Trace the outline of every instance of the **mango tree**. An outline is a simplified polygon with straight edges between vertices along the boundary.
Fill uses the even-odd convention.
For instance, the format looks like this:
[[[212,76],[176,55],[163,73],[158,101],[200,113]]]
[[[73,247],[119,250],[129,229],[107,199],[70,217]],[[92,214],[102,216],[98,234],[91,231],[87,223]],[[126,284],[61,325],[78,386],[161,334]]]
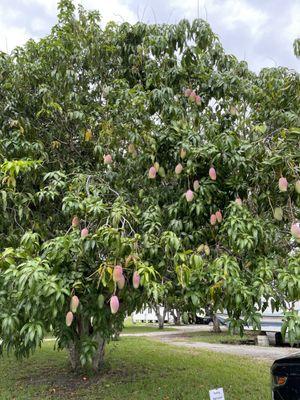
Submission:
[[[1,187],[0,330],[3,350],[14,351],[18,357],[27,356],[39,346],[48,331],[53,331],[59,348],[68,348],[74,369],[87,364],[98,370],[103,361],[105,343],[121,330],[125,316],[144,305],[148,300],[149,290],[157,284],[181,289],[173,292],[187,308],[211,305],[213,311],[226,309],[235,326],[242,330],[245,323],[253,321],[258,325],[260,312],[269,300],[276,308],[299,299],[299,119],[290,117],[299,104],[299,77],[296,73],[284,75],[278,89],[271,91],[276,70],[257,76],[249,71],[246,64],[225,53],[218,39],[205,21],[195,20],[192,24],[184,20],[175,25],[109,24],[102,30],[98,13],[79,8],[77,18],[72,1],[64,0],[59,3],[58,22],[49,35],[37,42],[30,40],[26,45],[0,57],[0,130]],[[287,316],[291,338],[299,337],[299,319],[291,307]],[[277,115],[263,96],[267,90]],[[286,90],[290,90],[291,98],[286,98]],[[280,118],[283,107],[286,118]]]

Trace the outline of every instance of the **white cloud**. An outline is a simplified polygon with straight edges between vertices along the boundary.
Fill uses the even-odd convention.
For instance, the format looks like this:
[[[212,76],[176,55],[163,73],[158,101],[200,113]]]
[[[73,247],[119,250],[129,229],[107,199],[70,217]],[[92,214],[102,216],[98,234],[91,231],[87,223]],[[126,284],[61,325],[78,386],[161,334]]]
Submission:
[[[30,22],[30,27],[32,32],[46,32],[50,28],[46,20],[38,17],[34,17]]]
[[[13,27],[0,22],[0,50],[5,52],[9,52],[14,48],[17,46],[22,45],[30,38],[27,31],[23,28]]]
[[[55,15],[56,13],[57,8],[58,0],[21,0],[24,5],[26,6],[30,5],[30,4],[39,6],[43,8],[48,15]]]
[[[76,3],[82,4],[85,8],[90,9],[98,9],[102,17],[102,22],[106,23],[113,20],[119,23],[126,21],[127,22],[134,23],[137,19],[135,15],[129,8],[125,3],[124,0],[108,0],[110,1],[104,0],[76,0]]]
[[[114,20],[118,22],[127,21],[132,23],[136,21],[136,17],[130,10],[123,0],[84,0],[74,0],[74,3],[83,5],[85,8],[93,10],[99,10],[102,16],[105,23],[111,20]],[[57,12],[57,8],[58,0],[22,0],[23,4],[29,4],[27,3],[35,4],[40,6],[44,9],[46,13],[52,16],[55,16]]]
[[[209,23],[211,16],[216,15],[221,23],[228,29],[231,30],[235,29],[236,25],[239,23],[246,25],[252,34],[260,34],[264,25],[268,18],[266,14],[260,10],[252,6],[245,0],[199,0],[199,4],[196,0],[171,0],[171,5],[176,8],[181,8],[187,17],[192,18],[198,17],[198,11],[199,13],[199,17],[206,19],[207,18]]]
[[[111,20],[118,22],[126,21],[133,23],[137,21],[139,15],[146,22],[145,15],[149,12],[152,16],[156,14],[159,21],[166,22],[171,22],[184,18],[193,19],[199,17],[208,20],[214,30],[220,37],[225,49],[243,59],[247,59],[255,69],[268,65],[287,65],[291,68],[299,69],[299,61],[293,56],[292,43],[295,38],[300,36],[300,0],[289,0],[281,7],[281,0],[273,0],[269,2],[262,2],[251,0],[74,0],[76,4],[81,3],[86,9],[97,9],[102,16],[103,25]],[[58,0],[0,0],[0,50],[11,51],[15,46],[24,44],[29,38],[37,39],[49,32],[57,14],[57,6]]]
[[[250,5],[243,1],[232,0],[228,0],[225,4],[226,8],[221,11],[220,7],[216,10],[219,12],[223,11],[224,21],[229,29],[234,29],[237,23],[242,23],[247,25],[253,35],[260,34],[264,25],[268,18],[266,14],[259,10],[254,8]]]
[[[14,25],[10,22],[19,17],[20,13],[19,10],[7,9],[0,5],[0,15],[5,16],[5,18],[0,18],[0,50],[5,52],[9,52],[15,47],[24,44],[29,38],[29,36],[25,28],[26,27],[22,27]]]
[[[37,32],[44,32],[45,35],[51,28],[48,18],[43,18],[38,15],[34,16],[22,16],[20,10],[17,10],[12,3],[11,7],[6,6],[5,9],[0,5],[0,50],[9,52],[16,46],[25,44],[26,41],[30,38],[38,39]],[[126,21],[132,23],[136,22],[137,19],[135,15],[124,2],[124,0],[93,0],[74,0],[75,4],[81,4],[87,9],[93,10],[96,9],[101,13],[103,25],[112,20],[120,23]],[[57,13],[57,0],[21,0],[24,7],[29,5],[41,7],[46,15],[48,15],[50,20],[54,19]],[[20,26],[20,20],[26,21],[23,26]],[[5,15],[5,18],[1,17]]]
[[[102,16],[105,23],[111,20],[114,20],[118,22],[127,21],[132,23],[136,21],[135,17],[126,4],[121,0],[73,0],[76,5],[80,4],[87,9],[94,10],[99,10]],[[52,16],[56,16],[57,10],[58,0],[21,0],[25,4],[29,3],[38,5],[42,7],[46,13]]]
[[[300,38],[300,3],[295,3],[291,8],[289,14],[289,24],[287,24],[285,28],[283,33],[289,44],[293,42],[296,38]]]

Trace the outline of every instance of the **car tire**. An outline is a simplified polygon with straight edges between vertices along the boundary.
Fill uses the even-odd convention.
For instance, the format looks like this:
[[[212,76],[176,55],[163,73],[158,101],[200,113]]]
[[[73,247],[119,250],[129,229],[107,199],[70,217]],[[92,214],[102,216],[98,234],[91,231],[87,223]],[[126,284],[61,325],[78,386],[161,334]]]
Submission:
[[[284,343],[283,338],[281,332],[276,332],[275,335],[275,345],[278,346],[283,346]]]

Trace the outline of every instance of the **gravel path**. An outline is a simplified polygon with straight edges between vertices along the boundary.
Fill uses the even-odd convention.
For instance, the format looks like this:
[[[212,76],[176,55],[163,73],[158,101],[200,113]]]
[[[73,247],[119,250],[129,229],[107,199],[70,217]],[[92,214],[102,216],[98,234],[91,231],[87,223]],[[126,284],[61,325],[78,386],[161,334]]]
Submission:
[[[288,348],[268,347],[263,347],[247,345],[234,345],[220,344],[201,342],[197,342],[175,341],[170,337],[161,337],[158,339],[162,342],[167,343],[173,346],[176,346],[188,348],[203,349],[215,352],[243,356],[247,356],[252,357],[258,359],[272,361],[272,362],[276,359],[281,358],[286,356],[297,352],[297,349]]]
[[[123,334],[120,336],[137,336],[150,337],[173,346],[175,346],[193,349],[201,349],[216,352],[241,356],[246,356],[267,361],[272,362],[276,359],[280,358],[299,352],[300,350],[287,347],[264,347],[249,345],[237,345],[223,344],[200,342],[194,342],[190,340],[186,341],[184,339],[184,334],[192,332],[210,332],[212,327],[204,325],[205,326],[186,326],[176,327],[175,331],[169,331],[147,332],[135,334]]]

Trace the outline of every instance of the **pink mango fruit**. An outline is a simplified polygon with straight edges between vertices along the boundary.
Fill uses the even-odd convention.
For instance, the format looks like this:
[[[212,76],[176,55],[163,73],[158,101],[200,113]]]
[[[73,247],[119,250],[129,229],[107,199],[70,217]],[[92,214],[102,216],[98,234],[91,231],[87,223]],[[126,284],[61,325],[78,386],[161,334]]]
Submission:
[[[217,218],[215,214],[212,214],[210,217],[210,221],[211,225],[215,225],[217,222]]]
[[[175,172],[177,175],[181,174],[181,173],[183,169],[183,167],[181,163],[179,163],[175,168]]]
[[[194,194],[192,190],[187,190],[187,192],[185,194],[186,199],[188,202],[192,202],[194,197]]]
[[[136,290],[139,286],[140,282],[140,276],[138,272],[136,270],[133,275],[133,286]]]
[[[195,98],[195,101],[197,105],[200,105],[201,103],[201,98],[198,94]]]
[[[113,314],[117,313],[117,312],[119,309],[119,300],[117,296],[115,295],[113,295],[110,300],[110,305],[111,313]]]
[[[298,223],[293,223],[291,227],[291,233],[292,235],[297,241],[300,240],[300,224]]]
[[[196,91],[192,91],[189,97],[189,99],[192,103],[193,102],[196,100],[196,96],[197,96],[195,92]]]
[[[214,182],[217,178],[217,177],[215,169],[212,167],[209,169],[209,176]]]
[[[221,223],[223,218],[222,215],[221,211],[219,211],[221,210],[217,211],[215,215],[216,215],[216,220],[217,218],[218,223]]]
[[[69,328],[70,327],[73,321],[74,317],[73,313],[70,310],[66,315],[66,324]]]
[[[105,155],[103,157],[104,164],[111,164],[112,162],[112,156],[109,154]]]
[[[84,238],[87,236],[88,236],[89,232],[87,228],[83,228],[81,231],[81,237]]]
[[[123,269],[121,265],[116,265],[115,267],[114,265],[113,274],[113,280],[116,282],[118,282],[121,278],[123,274]]]
[[[155,179],[156,175],[157,172],[155,167],[153,166],[151,167],[150,168],[148,173],[148,177],[151,179]]]
[[[281,177],[279,180],[278,184],[280,192],[286,192],[288,187],[288,182],[286,178],[285,177]]]
[[[71,313],[76,313],[77,309],[79,305],[79,298],[75,295],[73,296],[72,296],[70,304],[70,310],[73,312]]]

